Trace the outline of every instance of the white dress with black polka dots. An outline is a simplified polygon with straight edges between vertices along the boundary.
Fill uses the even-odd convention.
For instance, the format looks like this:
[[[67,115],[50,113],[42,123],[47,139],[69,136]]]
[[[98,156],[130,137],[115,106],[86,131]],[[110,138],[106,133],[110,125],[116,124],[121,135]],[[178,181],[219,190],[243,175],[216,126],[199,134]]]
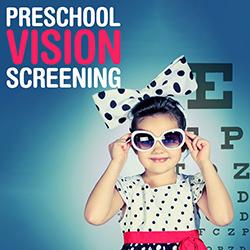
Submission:
[[[128,177],[121,177],[117,179],[116,188],[127,206],[120,210],[118,214],[122,232],[157,231],[187,231],[199,229],[200,224],[200,218],[199,209],[196,203],[201,197],[205,182],[200,172],[194,175],[177,174],[177,180],[175,184],[161,186],[156,188],[152,188],[147,184],[144,181],[140,174]],[[157,249],[178,249],[179,243],[162,244],[164,243],[157,244],[157,242],[148,244],[136,243],[123,245],[122,250],[127,250],[132,249],[136,250]]]

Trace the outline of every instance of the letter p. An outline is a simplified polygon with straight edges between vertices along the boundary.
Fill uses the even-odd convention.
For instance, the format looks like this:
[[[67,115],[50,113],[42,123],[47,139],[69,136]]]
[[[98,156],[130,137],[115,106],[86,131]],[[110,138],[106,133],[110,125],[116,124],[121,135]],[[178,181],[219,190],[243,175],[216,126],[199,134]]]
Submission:
[[[7,7],[6,10],[6,26],[9,27],[11,26],[11,19],[15,19],[18,15],[18,11],[17,8],[13,7]]]
[[[241,128],[239,127],[221,127],[221,131],[224,132],[225,132],[225,144],[223,144],[221,145],[221,149],[233,149],[234,147],[234,145],[229,143],[234,140],[240,140],[242,138],[243,134],[243,132]],[[237,134],[231,134],[231,132],[235,132]]]

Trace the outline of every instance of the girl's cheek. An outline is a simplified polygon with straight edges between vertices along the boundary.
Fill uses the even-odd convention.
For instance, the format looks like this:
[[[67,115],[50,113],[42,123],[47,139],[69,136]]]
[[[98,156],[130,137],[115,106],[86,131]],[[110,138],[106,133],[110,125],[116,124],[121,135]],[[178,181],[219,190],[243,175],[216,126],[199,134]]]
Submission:
[[[145,152],[141,152],[139,151],[138,150],[137,155],[140,160],[141,162],[142,160],[142,162],[146,160],[147,157],[145,156]]]
[[[137,153],[139,157],[140,156],[141,159],[147,159],[148,158],[150,154],[149,155],[149,151],[145,152],[138,151]]]

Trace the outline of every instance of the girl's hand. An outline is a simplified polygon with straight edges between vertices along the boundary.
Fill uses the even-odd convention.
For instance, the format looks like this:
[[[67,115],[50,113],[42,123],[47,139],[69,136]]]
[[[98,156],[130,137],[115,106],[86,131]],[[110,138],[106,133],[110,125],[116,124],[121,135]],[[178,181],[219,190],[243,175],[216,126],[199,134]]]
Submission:
[[[127,133],[129,134],[126,134],[120,138],[116,140],[110,144],[109,145],[109,150],[111,157],[111,159],[117,161],[121,164],[123,165],[126,162],[129,148],[131,147],[131,142],[129,141],[128,143],[127,140],[131,137],[131,133]]]
[[[196,163],[200,166],[200,163],[210,161],[210,145],[208,141],[194,134],[187,131],[185,131],[186,137],[185,141],[187,146],[188,147],[192,157]]]

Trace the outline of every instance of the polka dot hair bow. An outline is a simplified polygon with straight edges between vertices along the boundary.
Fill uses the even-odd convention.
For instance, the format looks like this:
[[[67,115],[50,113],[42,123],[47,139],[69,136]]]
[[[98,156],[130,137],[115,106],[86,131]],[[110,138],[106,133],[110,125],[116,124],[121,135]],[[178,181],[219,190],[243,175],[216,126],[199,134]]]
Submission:
[[[115,128],[125,122],[131,109],[138,103],[143,100],[149,98],[153,96],[184,96],[189,94],[196,90],[198,86],[196,81],[190,68],[184,56],[180,56],[175,60],[166,68],[148,85],[144,88],[140,90],[134,89],[127,89],[121,88],[104,91],[97,93],[92,96],[97,108],[104,120],[107,127],[111,129]]]

